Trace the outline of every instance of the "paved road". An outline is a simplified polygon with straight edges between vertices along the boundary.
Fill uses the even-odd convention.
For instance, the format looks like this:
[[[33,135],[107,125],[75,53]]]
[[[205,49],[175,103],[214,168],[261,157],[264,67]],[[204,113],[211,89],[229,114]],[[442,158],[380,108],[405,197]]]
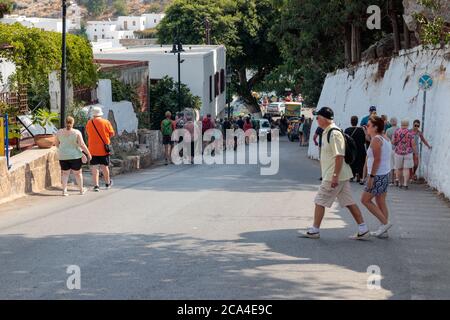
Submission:
[[[114,190],[64,198],[54,191],[28,197],[0,208],[0,298],[69,299],[148,299],[395,299],[450,298],[450,207],[423,186],[414,186],[411,191],[391,190],[390,205],[395,225],[388,240],[375,239],[365,242],[354,242],[346,238],[356,229],[348,213],[336,207],[327,213],[321,240],[297,239],[298,231],[310,225],[312,220],[313,198],[318,187],[319,165],[306,157],[306,150],[284,139],[281,143],[281,169],[277,176],[260,176],[258,166],[211,166],[159,167],[116,178]],[[68,290],[66,267],[77,264],[81,270],[81,290]],[[380,290],[369,290],[367,268],[372,265],[379,265],[382,277]],[[370,226],[374,228],[378,224],[364,211]],[[361,186],[354,185],[355,195],[360,194]]]

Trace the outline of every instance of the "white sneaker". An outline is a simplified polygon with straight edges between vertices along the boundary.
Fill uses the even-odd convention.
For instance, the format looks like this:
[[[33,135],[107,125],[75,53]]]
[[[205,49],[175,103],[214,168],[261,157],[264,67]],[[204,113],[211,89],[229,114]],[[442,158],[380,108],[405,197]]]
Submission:
[[[300,234],[299,237],[300,238],[316,239],[320,239],[320,232],[312,232],[311,228],[310,230],[309,228],[307,231]]]
[[[63,190],[62,195],[63,196],[67,197],[68,195],[69,197],[69,192],[68,194],[67,190]]]
[[[349,237],[352,240],[368,240],[370,238],[371,234],[371,233],[372,232],[368,231],[362,234],[358,233]]]
[[[81,191],[80,189],[80,195],[82,195],[87,194],[85,193],[89,190],[88,189],[84,187]]]
[[[375,232],[374,236],[378,237],[387,232],[393,225],[390,223],[389,223],[385,225],[381,225],[379,229]]]

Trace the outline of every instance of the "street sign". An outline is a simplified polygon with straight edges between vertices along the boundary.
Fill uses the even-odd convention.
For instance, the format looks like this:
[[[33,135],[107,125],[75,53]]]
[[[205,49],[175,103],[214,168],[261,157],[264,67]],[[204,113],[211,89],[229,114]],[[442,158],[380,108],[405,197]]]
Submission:
[[[423,74],[419,79],[419,85],[420,89],[426,91],[432,88],[433,84],[433,78],[428,74]]]

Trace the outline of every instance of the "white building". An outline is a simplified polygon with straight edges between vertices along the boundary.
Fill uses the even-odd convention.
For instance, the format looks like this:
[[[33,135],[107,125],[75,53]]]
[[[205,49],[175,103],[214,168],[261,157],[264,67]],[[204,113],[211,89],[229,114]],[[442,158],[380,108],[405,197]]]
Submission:
[[[122,30],[141,31],[145,29],[146,21],[145,17],[143,16],[119,16],[117,22],[118,30]]]
[[[210,114],[216,117],[225,108],[226,102],[226,51],[224,46],[192,46],[186,45],[184,48],[186,51],[180,55],[184,61],[181,65],[181,82],[187,85],[193,94],[200,97],[202,104],[200,112],[203,115]],[[178,71],[177,56],[170,52],[173,46],[148,46],[146,47],[99,49],[94,51],[94,55],[95,59],[149,61],[150,77],[152,84],[166,76],[172,77],[176,82],[178,79]]]
[[[131,39],[135,38],[134,31],[128,30],[120,30],[116,21],[88,21],[87,24],[86,31],[88,38],[91,42],[96,42],[102,40],[112,40],[113,43],[121,39]]]
[[[164,18],[165,14],[159,13],[152,13],[148,14],[144,14],[141,16],[145,17],[145,29],[149,29],[156,28],[157,26],[161,21]]]
[[[79,30],[81,29],[82,9],[76,3],[72,3],[67,9],[67,17],[68,29],[71,30]]]
[[[87,28],[86,32],[90,41],[95,42],[102,40],[112,40],[115,47],[119,40],[124,39],[132,39],[136,38],[134,31],[142,31],[149,28],[155,28],[163,18],[165,14],[145,14],[141,16],[119,16],[117,20],[113,21],[87,21]]]
[[[37,28],[45,31],[62,32],[63,28],[61,19],[39,18],[22,16],[16,15],[5,15],[4,18],[0,19],[0,23],[9,24],[19,23],[26,27],[33,28]],[[66,29],[69,30],[69,23]]]

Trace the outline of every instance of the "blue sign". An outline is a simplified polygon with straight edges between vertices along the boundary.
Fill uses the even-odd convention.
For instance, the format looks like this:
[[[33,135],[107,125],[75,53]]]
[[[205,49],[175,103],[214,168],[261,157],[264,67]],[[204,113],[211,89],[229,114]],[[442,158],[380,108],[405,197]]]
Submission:
[[[426,91],[432,88],[433,84],[433,80],[431,76],[427,74],[425,74],[421,76],[419,80],[419,85],[420,89]]]

